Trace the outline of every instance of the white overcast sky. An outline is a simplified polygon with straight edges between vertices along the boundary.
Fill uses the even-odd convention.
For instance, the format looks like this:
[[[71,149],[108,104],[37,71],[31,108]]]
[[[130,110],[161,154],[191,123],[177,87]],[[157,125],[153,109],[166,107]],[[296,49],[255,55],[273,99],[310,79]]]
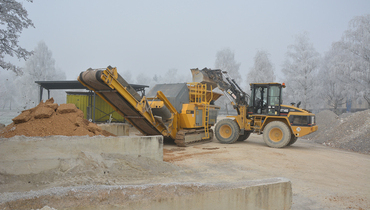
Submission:
[[[214,67],[216,52],[227,47],[234,51],[236,60],[241,63],[240,70],[244,80],[248,71],[253,65],[253,58],[257,50],[262,49],[268,51],[276,71],[280,72],[287,50],[287,46],[294,43],[294,36],[305,31],[309,33],[310,40],[314,45],[315,49],[321,54],[328,50],[332,43],[339,40],[344,32],[348,27],[348,23],[353,17],[370,13],[370,0],[260,0],[256,1],[238,0],[221,1],[217,0],[178,0],[137,0],[133,1],[119,0],[34,0],[33,3],[22,1],[36,27],[24,30],[20,38],[20,45],[29,50],[33,50],[39,41],[44,41],[52,52],[58,68],[66,72],[67,79],[76,79],[79,73],[89,68],[103,68],[109,65],[116,66],[121,73],[127,70],[131,71],[134,78],[141,72],[151,77],[155,74],[164,74],[167,70],[175,68],[184,75],[190,73],[190,68]]]

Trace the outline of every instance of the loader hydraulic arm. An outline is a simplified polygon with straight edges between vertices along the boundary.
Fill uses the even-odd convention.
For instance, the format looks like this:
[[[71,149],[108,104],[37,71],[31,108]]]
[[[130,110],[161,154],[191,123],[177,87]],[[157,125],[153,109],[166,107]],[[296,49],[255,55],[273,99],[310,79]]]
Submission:
[[[215,70],[205,68],[201,70],[196,69],[192,69],[193,74],[193,78],[194,82],[201,82],[210,84],[217,85],[218,88],[225,93],[225,95],[231,102],[234,106],[234,108],[237,108],[244,105],[247,105],[247,98],[249,97],[240,87],[235,81],[235,80],[230,77],[226,71],[223,71],[219,69],[213,69]]]

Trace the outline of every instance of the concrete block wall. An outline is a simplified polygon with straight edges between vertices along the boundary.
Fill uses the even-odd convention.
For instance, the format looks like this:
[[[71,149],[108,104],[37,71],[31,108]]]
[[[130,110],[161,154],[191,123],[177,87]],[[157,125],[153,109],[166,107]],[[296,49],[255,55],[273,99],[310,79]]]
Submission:
[[[103,153],[110,154],[117,154],[139,156],[146,157],[162,161],[163,159],[163,136],[138,136],[106,137],[101,136],[89,137],[85,136],[81,137],[52,136],[46,137],[34,137],[16,136],[16,137],[0,139],[0,173],[15,174],[15,175],[24,174],[39,173],[46,170],[57,168],[60,166],[62,160],[76,159],[81,152],[87,152],[91,154],[99,154]]]
[[[11,206],[16,209],[36,209],[47,205],[56,209],[74,209],[79,210],[83,209],[96,210],[100,209],[111,210],[119,209],[162,210],[238,210],[242,209],[251,210],[261,209],[268,210],[287,210],[291,209],[292,201],[292,190],[291,183],[288,179],[282,178],[267,179],[226,183],[178,183],[156,184],[137,185],[97,186],[85,186],[64,188],[62,193],[57,194],[53,193],[53,189],[49,189],[37,192],[37,197],[34,197],[25,195],[17,199],[0,204],[0,208]]]
[[[98,126],[104,130],[105,130],[117,136],[129,136],[129,129],[130,125],[125,123],[112,123],[108,124],[98,124]]]

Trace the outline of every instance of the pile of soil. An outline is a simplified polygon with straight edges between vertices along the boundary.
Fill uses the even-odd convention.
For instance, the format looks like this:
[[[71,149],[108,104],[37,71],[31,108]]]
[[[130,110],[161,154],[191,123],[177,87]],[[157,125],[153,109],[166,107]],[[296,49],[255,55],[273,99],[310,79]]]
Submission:
[[[61,104],[60,106],[51,98],[45,102],[41,101],[36,107],[22,111],[23,112],[12,120],[13,122],[0,131],[0,138],[8,138],[19,135],[30,136],[49,136],[53,135],[74,136],[86,136],[84,135],[92,136],[96,135],[113,136],[114,135],[102,129],[95,124],[90,122],[84,118],[84,113],[73,104]]]
[[[363,111],[354,113],[346,113],[338,117],[333,111],[326,110],[316,114],[317,124],[319,128],[318,131],[304,137],[324,145],[347,150],[366,154],[370,154],[370,110]]]

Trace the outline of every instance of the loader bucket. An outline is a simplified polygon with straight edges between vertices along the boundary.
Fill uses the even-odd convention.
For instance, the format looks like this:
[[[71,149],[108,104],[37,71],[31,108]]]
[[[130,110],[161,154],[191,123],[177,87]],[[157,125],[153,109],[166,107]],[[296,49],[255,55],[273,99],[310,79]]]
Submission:
[[[217,87],[217,83],[215,83],[215,81],[209,78],[207,74],[204,73],[204,70],[200,70],[197,68],[195,69],[191,69],[192,76],[192,80],[193,82],[197,82],[205,84],[207,84],[207,88],[208,90],[212,90],[216,88]]]

